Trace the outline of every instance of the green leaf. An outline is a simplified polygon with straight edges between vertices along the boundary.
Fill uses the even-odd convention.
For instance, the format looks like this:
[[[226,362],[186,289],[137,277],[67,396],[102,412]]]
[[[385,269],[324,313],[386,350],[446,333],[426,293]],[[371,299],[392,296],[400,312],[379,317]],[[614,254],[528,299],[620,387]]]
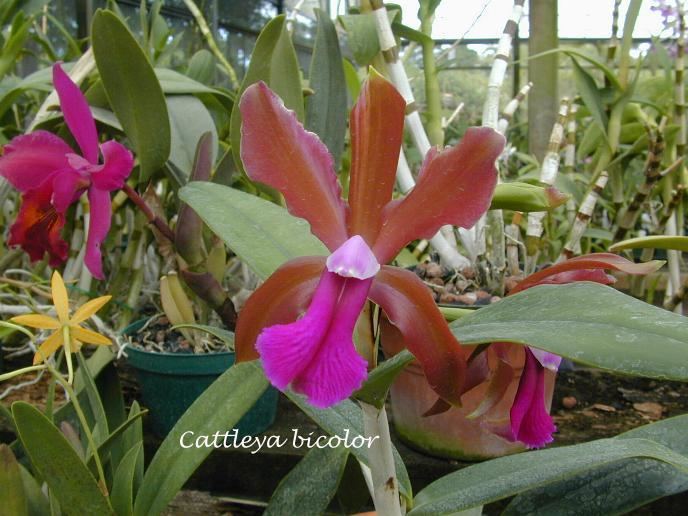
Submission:
[[[252,53],[249,66],[239,91],[237,98],[252,84],[262,80],[282,99],[286,107],[295,111],[298,119],[303,121],[304,117],[303,97],[300,74],[297,57],[286,24],[286,19],[284,15],[280,15],[268,22],[259,35]],[[238,168],[244,170],[239,155],[240,147],[240,139],[241,115],[239,109],[233,109],[230,122],[230,138],[233,155]]]
[[[688,237],[684,236],[663,236],[651,236],[635,238],[622,241],[612,245],[609,249],[610,252],[616,252],[627,249],[647,248],[662,249],[676,250],[684,252],[688,252]]]
[[[91,514],[114,514],[109,502],[102,494],[95,479],[58,428],[36,408],[25,402],[15,402],[11,407],[22,445],[33,465],[47,483],[53,494],[59,502],[64,513],[76,515]]]
[[[410,41],[413,41],[420,44],[425,43],[434,43],[434,40],[429,36],[420,31],[414,29],[408,26],[398,22],[394,22],[392,25],[392,29],[395,35],[401,38],[404,38]]]
[[[201,49],[194,54],[189,61],[188,67],[186,73],[188,77],[202,84],[208,84],[212,81],[215,70],[215,59],[210,51],[205,49]]]
[[[583,101],[586,106],[604,134],[606,135],[606,130],[608,121],[606,113],[603,106],[601,95],[593,78],[586,70],[582,68],[576,59],[572,57],[573,72],[577,90],[580,94]]]
[[[204,105],[198,98],[188,95],[179,95],[167,98],[167,106],[171,131],[171,152],[169,158],[174,164],[179,169],[189,178],[192,170],[197,146],[202,135],[208,131],[211,135],[211,144],[212,154],[211,163],[214,163],[217,155],[218,135],[213,119]]]
[[[28,504],[28,516],[44,516],[50,513],[50,509],[49,502],[37,481],[28,471],[25,467],[20,464],[19,465],[23,488]]]
[[[410,363],[415,359],[412,353],[406,349],[391,358],[386,360],[379,365],[369,374],[367,379],[363,385],[354,395],[355,398],[369,404],[381,409],[385,403],[390,386],[401,371]]]
[[[136,466],[138,459],[143,447],[143,443],[139,443],[127,452],[118,466],[114,476],[110,498],[113,507],[118,516],[133,516],[134,492],[134,479]]]
[[[529,489],[570,477],[597,467],[635,457],[645,457],[666,463],[678,470],[688,473],[688,457],[681,455],[658,443],[645,439],[604,439],[578,445],[543,450],[499,458],[465,468],[431,483],[416,496],[414,509],[407,514],[411,516],[450,514],[457,511],[499,500]]]
[[[110,433],[98,447],[98,451],[99,457],[107,457],[107,455],[118,444],[120,436],[124,437],[128,430],[140,420],[149,411],[145,410],[138,410],[129,414],[129,417]],[[87,463],[92,470],[95,471],[95,464],[94,455],[90,454]],[[131,449],[124,442],[124,438],[123,440],[122,448],[125,450]]]
[[[0,53],[0,78],[7,73],[16,65],[19,55],[24,49],[31,25],[31,19],[26,17],[22,11],[19,11],[13,20],[10,33],[5,41]]]
[[[342,60],[345,75],[347,90],[351,99],[355,101],[358,97],[360,92],[361,86],[361,82],[356,69],[352,63],[347,59]]]
[[[547,211],[561,205],[567,201],[568,196],[550,188],[545,188],[521,182],[511,182],[498,184],[491,202],[490,209],[500,209],[526,212],[541,211]]]
[[[129,450],[138,444],[143,442],[143,431],[142,416],[148,411],[143,411],[136,400],[133,400],[128,417],[128,421],[134,421],[124,431],[122,437],[122,449]],[[144,452],[142,448],[142,452],[138,456],[134,474],[134,493],[136,493],[142,482],[144,473]]]
[[[80,377],[80,383],[84,385],[84,389],[88,397],[89,406],[95,420],[95,424],[92,430],[94,440],[96,445],[99,446],[105,440],[109,433],[107,417],[91,371],[86,361],[81,353],[76,353],[79,366],[77,373]],[[97,450],[88,449],[89,455]]]
[[[473,344],[503,341],[531,345],[584,364],[631,375],[688,381],[688,319],[635,299],[606,286],[589,282],[581,282],[567,285],[545,285],[531,288],[481,309],[450,324],[452,331],[459,341],[465,344]]]
[[[250,194],[227,187],[210,183],[193,182],[180,190],[179,197],[196,211],[212,231],[226,242],[228,246],[262,278],[266,278],[283,263],[298,256],[326,255],[327,251],[324,245],[310,233],[308,224],[302,219],[296,218],[287,213],[283,208]]]
[[[177,95],[200,94],[208,93],[221,96],[232,99],[234,97],[227,92],[219,89],[211,88],[192,78],[178,72],[165,68],[156,68],[155,73],[163,92],[168,95]]]
[[[134,514],[142,516],[161,513],[193,473],[211,452],[213,448],[193,447],[186,449],[180,448],[180,439],[185,432],[191,432],[195,435],[212,434],[218,430],[232,428],[248,409],[252,407],[268,386],[268,382],[258,364],[254,361],[234,365],[219,377],[191,406],[179,420],[163,442],[150,463],[136,497]]]
[[[334,159],[336,171],[338,169],[343,149],[346,129],[347,109],[346,83],[341,53],[335,27],[328,15],[319,9],[316,10],[318,25],[309,72],[309,86],[315,93],[307,98],[305,128],[316,133],[327,147]]]
[[[509,516],[532,514],[536,512],[540,515],[574,514],[586,515],[595,514],[624,514],[660,498],[688,490],[688,474],[677,470],[668,464],[645,458],[633,458],[606,465],[529,491],[518,496],[510,504],[504,514]],[[646,425],[617,436],[616,439],[643,438],[652,440],[684,455],[688,455],[688,415],[683,415]]]
[[[170,128],[166,104],[161,86],[145,54],[128,28],[113,12],[98,10],[93,18],[92,29],[92,45],[96,64],[111,106],[133,146],[137,158],[141,165],[139,181],[145,182],[156,172],[162,168],[170,153]]]
[[[16,516],[24,516],[28,515],[28,501],[25,493],[19,464],[9,447],[4,443],[0,445],[0,505],[4,514]]]
[[[372,63],[372,61],[380,51],[379,41],[376,28],[374,15],[370,13],[363,14],[343,15],[338,18],[348,35],[348,45],[355,59],[359,66],[366,66]]]
[[[335,448],[311,449],[299,463],[280,483],[272,495],[264,516],[272,516],[290,514],[296,514],[306,516],[312,515],[317,516],[325,513],[330,501],[335,494],[347,461],[348,451],[343,445]]]
[[[361,408],[350,400],[345,400],[327,409],[317,409],[307,403],[304,396],[288,391],[284,394],[309,417],[324,430],[331,435],[338,435],[343,438],[347,433],[350,443],[356,436],[362,436],[364,432],[363,418]],[[408,500],[412,500],[412,488],[404,462],[395,447],[393,447],[394,462],[400,491]],[[363,446],[359,448],[354,446],[348,449],[361,463],[368,464],[367,448]]]

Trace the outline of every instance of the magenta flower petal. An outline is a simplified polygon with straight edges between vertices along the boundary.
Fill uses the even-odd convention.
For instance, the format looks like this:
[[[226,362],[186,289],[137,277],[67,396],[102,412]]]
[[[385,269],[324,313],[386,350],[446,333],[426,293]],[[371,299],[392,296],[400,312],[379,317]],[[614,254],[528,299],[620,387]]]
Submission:
[[[103,155],[104,163],[98,171],[94,171],[91,176],[94,185],[101,190],[111,191],[116,190],[121,188],[133,169],[134,161],[132,153],[125,147],[113,139],[102,144],[101,151]]]
[[[83,94],[79,88],[62,69],[59,64],[54,64],[53,69],[53,83],[59,97],[62,112],[67,125],[82,151],[85,158],[93,164],[97,164],[99,152],[96,125],[89,106]]]
[[[562,357],[552,353],[535,348],[530,347],[528,348],[533,355],[544,368],[552,370],[553,372],[557,372],[560,364],[562,360]]]
[[[355,278],[362,280],[371,278],[377,274],[380,269],[380,265],[372,251],[361,236],[355,235],[349,239],[332,253],[327,259],[326,264],[328,270],[341,276]]]
[[[352,338],[354,326],[366,300],[373,279],[363,280],[343,277],[325,270],[322,275],[308,310],[302,318],[291,324],[275,325],[264,329],[258,337],[256,344],[266,375],[273,385],[282,390],[290,384],[295,391],[306,395],[310,404],[324,409],[348,397],[361,385],[367,374],[367,363],[356,351]]]
[[[99,279],[104,279],[102,267],[101,244],[105,239],[109,230],[111,222],[111,202],[109,192],[92,187],[88,191],[88,196],[90,207],[90,221],[86,244],[86,250],[84,258],[84,262],[87,267],[93,276]]]
[[[283,390],[305,369],[316,353],[317,348],[328,328],[334,312],[339,294],[345,279],[324,271],[307,312],[302,318],[291,324],[282,324],[274,325],[264,329],[258,337],[256,347],[260,355],[266,375],[274,386]]]
[[[352,336],[356,322],[366,301],[372,280],[359,280],[351,278],[346,280],[334,315],[327,332],[316,353],[306,368],[294,380],[292,386],[295,391],[306,395],[309,403],[318,408],[327,408],[347,398],[361,386],[367,375],[367,362],[358,353],[353,343]]]
[[[527,347],[526,349],[526,360],[514,402],[510,412],[512,440],[521,441],[530,448],[540,448],[553,441],[552,435],[557,429],[545,407],[544,388],[545,370]]]
[[[74,170],[64,170],[56,173],[53,178],[53,185],[52,204],[59,213],[64,213],[72,203],[79,199],[84,190],[88,187],[90,182],[87,176]]]
[[[60,138],[48,132],[40,130],[26,135],[21,135],[14,138],[8,144],[3,147],[3,153],[0,157],[0,175],[6,179],[14,188],[23,193],[38,187],[54,173],[59,170],[69,168],[69,164],[66,155],[72,152],[71,147]]]

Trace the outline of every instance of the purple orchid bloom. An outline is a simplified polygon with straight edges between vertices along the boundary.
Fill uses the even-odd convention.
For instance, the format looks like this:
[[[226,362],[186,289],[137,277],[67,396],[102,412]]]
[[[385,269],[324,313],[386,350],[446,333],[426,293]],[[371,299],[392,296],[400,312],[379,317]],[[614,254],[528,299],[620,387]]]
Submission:
[[[525,362],[511,410],[509,423],[486,424],[493,432],[510,441],[520,441],[530,448],[540,448],[553,441],[553,437],[556,427],[546,407],[545,392],[545,378],[546,370],[557,372],[562,358],[555,354],[525,345]],[[580,281],[589,281],[604,284],[613,284],[616,278],[605,273],[605,269],[617,270],[630,274],[646,274],[655,270],[661,266],[662,262],[654,261],[636,264],[617,255],[606,253],[595,253],[574,258],[546,268],[527,277],[511,290],[509,296],[536,286],[548,284],[552,285],[565,284]],[[491,406],[495,405],[506,391],[515,371],[515,364],[508,364],[508,348],[512,344],[500,342],[492,344],[491,348],[506,368],[511,370],[511,375],[494,375],[492,384],[488,390],[493,393],[501,393],[493,396]],[[487,406],[483,406],[483,414],[489,410]]]
[[[51,267],[58,266],[66,260],[68,247],[61,234],[67,209],[87,191],[90,208],[90,218],[84,263],[95,278],[103,279],[101,252],[100,246],[106,237],[111,224],[111,207],[110,192],[121,188],[132,170],[134,162],[131,152],[118,142],[111,140],[99,145],[96,125],[87,102],[79,88],[62,69],[57,63],[53,67],[53,83],[58,95],[65,122],[81,150],[80,156],[64,140],[49,132],[40,130],[13,138],[3,149],[3,154],[0,158],[0,174],[22,194],[22,203],[17,219],[10,229],[9,245],[20,245],[33,261],[42,259],[47,251]]]
[[[504,138],[490,128],[470,128],[457,147],[430,151],[423,164],[416,187],[403,198],[392,200],[397,163],[401,146],[406,104],[393,85],[372,71],[350,116],[352,156],[348,202],[343,200],[330,154],[315,134],[307,132],[276,95],[262,82],[246,89],[239,104],[242,116],[241,157],[249,177],[282,192],[289,212],[310,222],[311,230],[331,251],[330,257],[302,257],[285,263],[259,287],[239,314],[235,343],[238,362],[261,358],[267,377],[278,389],[290,388],[305,395],[313,406],[325,408],[349,397],[367,377],[367,361],[358,354],[352,341],[353,328],[368,298],[382,307],[390,321],[403,333],[406,345],[421,364],[431,386],[446,403],[459,405],[465,382],[466,362],[462,349],[452,335],[425,285],[412,272],[385,265],[408,243],[417,238],[431,238],[445,223],[470,228],[488,208],[496,183],[495,161],[503,149]]]

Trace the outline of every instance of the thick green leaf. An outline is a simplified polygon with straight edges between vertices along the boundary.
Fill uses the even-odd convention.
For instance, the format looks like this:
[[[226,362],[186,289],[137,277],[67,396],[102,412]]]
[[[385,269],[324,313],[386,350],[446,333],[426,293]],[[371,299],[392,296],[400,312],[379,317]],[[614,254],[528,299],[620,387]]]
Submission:
[[[196,211],[213,232],[225,241],[230,248],[262,278],[266,278],[285,261],[301,256],[328,254],[325,246],[310,233],[308,224],[303,220],[291,216],[281,207],[252,195],[227,187],[210,183],[193,182],[180,190],[179,197]]]
[[[359,66],[368,66],[380,51],[379,41],[376,28],[374,15],[371,13],[363,14],[343,15],[338,18],[348,35],[348,45],[355,59]]]
[[[87,395],[91,414],[93,414],[95,424],[92,430],[94,441],[98,447],[107,437],[109,433],[107,417],[103,406],[102,401],[94,380],[91,370],[86,361],[81,353],[77,353],[79,367],[76,374],[80,376],[80,383],[84,385],[84,389]],[[89,450],[89,454],[95,452],[95,450]]]
[[[122,448],[128,451],[143,441],[143,429],[142,416],[148,411],[143,411],[140,407],[137,401],[133,401],[128,416],[128,421],[134,421],[124,431],[122,437]],[[144,449],[138,455],[134,475],[134,493],[136,493],[142,482],[144,473]]]
[[[358,405],[349,400],[345,400],[336,405],[324,410],[315,408],[306,402],[305,397],[287,390],[284,394],[328,434],[344,437],[348,432],[349,442],[358,436],[363,436],[364,430],[362,411]],[[408,500],[412,499],[412,489],[409,477],[404,462],[394,446],[393,452],[397,476],[400,491]],[[368,464],[367,447],[350,447],[348,451],[364,464]]]
[[[36,479],[32,476],[26,468],[20,464],[19,465],[23,488],[28,504],[28,516],[44,516],[50,513],[50,509],[49,502]]]
[[[130,413],[129,417],[110,433],[98,447],[98,451],[99,457],[107,457],[107,454],[111,452],[115,446],[120,446],[119,438],[122,437],[121,447],[125,450],[130,449],[129,442],[124,439],[125,435],[130,428],[137,423],[140,424],[140,419],[149,411],[145,410],[137,410],[133,413]],[[94,457],[91,453],[88,458],[87,463],[92,470],[95,471],[95,464]]]
[[[688,252],[688,237],[684,236],[663,236],[651,236],[635,238],[622,241],[612,245],[609,249],[610,252],[615,252],[627,249],[647,248],[662,249],[670,249],[684,252]]]
[[[347,107],[346,82],[341,54],[335,26],[327,14],[316,8],[318,25],[309,72],[309,86],[315,92],[307,99],[305,128],[317,134],[327,147],[334,159],[336,171],[338,167],[343,149],[346,129]]]
[[[663,462],[680,471],[688,473],[688,457],[674,452],[665,446],[647,439],[604,439],[578,445],[530,452],[501,458],[468,467],[446,476],[432,483],[420,492],[415,499],[415,506],[408,516],[438,516],[503,499],[528,489],[544,485],[608,464],[635,457],[644,457]]]
[[[347,59],[343,59],[342,61],[345,74],[346,84],[349,97],[355,101],[358,97],[361,87],[361,82],[356,69],[352,63]]]
[[[202,84],[208,84],[212,81],[215,70],[215,59],[211,52],[205,49],[201,49],[194,54],[189,61],[186,73],[188,77]]]
[[[582,282],[566,285],[545,285],[532,288],[506,298],[451,323],[450,327],[459,341],[466,344],[472,344],[502,341],[531,345],[585,364],[621,373],[665,379],[688,381],[688,318],[655,307],[597,283]]]
[[[25,402],[15,402],[11,407],[22,445],[34,467],[46,481],[64,513],[76,515],[91,514],[105,515],[113,513],[108,500],[102,494],[95,479],[57,427],[37,409]]]
[[[259,36],[251,56],[250,63],[237,97],[238,99],[247,87],[256,82],[263,81],[282,99],[286,107],[295,111],[298,119],[304,121],[304,110],[300,72],[296,55],[286,24],[286,19],[283,14],[274,18],[264,27]],[[241,115],[238,109],[233,109],[230,122],[230,138],[232,150],[237,167],[243,170],[239,154],[240,148],[240,139]]]
[[[211,163],[215,161],[217,153],[218,137],[216,128],[213,119],[204,105],[198,98],[188,95],[178,95],[167,98],[167,107],[170,119],[171,137],[171,144],[170,161],[189,178],[192,170],[197,146],[202,135],[208,131],[211,135],[211,149],[212,154]]]
[[[21,476],[20,466],[10,448],[5,444],[0,444],[0,506],[3,514],[20,516],[24,516],[28,515],[28,503]]]
[[[191,406],[179,420],[163,442],[150,463],[136,497],[134,515],[145,516],[162,512],[192,474],[211,452],[212,448],[180,448],[180,439],[185,432],[191,432],[195,435],[207,434],[211,435],[219,430],[232,428],[248,409],[252,407],[268,386],[268,382],[256,361],[238,364],[231,367],[216,380]]]
[[[410,363],[414,360],[413,354],[409,350],[405,350],[389,359],[385,360],[372,371],[363,385],[354,395],[355,398],[369,404],[374,406],[379,409],[385,404],[390,386],[401,371]]]
[[[498,184],[491,202],[490,209],[500,209],[526,212],[539,211],[547,211],[561,205],[566,202],[569,197],[555,189],[542,187],[520,182],[512,182]]]
[[[574,77],[577,89],[584,103],[599,126],[604,134],[606,134],[607,122],[607,116],[604,110],[601,95],[593,78],[586,70],[582,68],[576,59],[572,57],[572,61]]]
[[[143,443],[139,443],[127,452],[118,466],[114,476],[110,499],[113,507],[118,516],[133,516],[134,494],[134,479],[136,466],[139,454],[142,452]]]
[[[178,72],[165,68],[156,68],[155,73],[163,92],[168,95],[181,94],[199,94],[208,93],[223,96],[231,99],[234,97],[227,92],[219,89],[211,88],[192,78]]]
[[[263,516],[272,516],[294,514],[305,516],[318,516],[325,513],[328,505],[335,494],[347,461],[348,451],[343,445],[335,448],[311,449],[299,463],[279,484],[273,494]]]
[[[147,181],[154,173],[162,168],[170,153],[170,127],[165,100],[161,86],[149,61],[133,35],[122,21],[113,12],[98,10],[94,16],[91,33],[94,56],[105,90],[111,106],[133,146],[137,158],[141,164],[140,181]]]
[[[678,471],[670,465],[646,458],[633,458],[606,465],[519,495],[510,504],[505,512],[508,516],[532,514],[555,516],[561,514],[588,516],[626,513],[662,497],[688,490],[688,473]],[[640,427],[620,435],[615,439],[643,438],[652,440],[684,455],[688,455],[688,415],[683,415]]]

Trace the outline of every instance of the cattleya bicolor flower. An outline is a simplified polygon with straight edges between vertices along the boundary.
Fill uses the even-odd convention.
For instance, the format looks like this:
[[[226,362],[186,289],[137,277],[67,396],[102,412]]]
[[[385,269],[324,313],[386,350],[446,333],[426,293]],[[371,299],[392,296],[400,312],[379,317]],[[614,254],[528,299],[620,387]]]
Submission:
[[[52,133],[42,130],[15,137],[4,147],[0,162],[0,173],[11,185],[22,193],[22,203],[17,219],[10,229],[9,245],[20,245],[33,260],[40,260],[48,253],[51,267],[58,266],[67,259],[68,246],[61,235],[67,209],[87,191],[90,208],[90,217],[84,262],[94,277],[103,278],[100,246],[106,237],[111,224],[111,209],[110,192],[121,188],[132,170],[134,162],[131,152],[118,142],[111,140],[100,145],[95,123],[88,104],[79,88],[62,69],[58,63],[53,68],[53,83],[58,95],[65,122],[82,153],[76,154],[68,143]]]
[[[495,433],[510,441],[519,441],[531,448],[540,448],[553,441],[552,434],[556,431],[556,427],[546,408],[545,391],[545,369],[557,372],[562,359],[558,355],[534,348],[525,346],[525,362],[513,404],[510,413],[510,421],[486,425]],[[616,255],[607,253],[596,253],[580,256],[548,267],[525,278],[508,295],[512,295],[535,286],[549,284],[553,285],[573,283],[579,281],[589,281],[604,284],[613,284],[616,278],[605,273],[605,269],[621,271],[630,274],[646,274],[655,270],[661,266],[663,262],[658,261],[636,264]],[[508,351],[509,343],[494,343],[489,347],[497,356],[500,362],[493,376],[492,384],[488,390],[491,394],[487,403],[483,405],[481,410],[484,414],[501,399],[513,377],[514,367],[508,361]]]
[[[432,149],[424,161],[415,188],[403,198],[392,200],[406,104],[393,85],[372,71],[351,114],[350,124],[352,156],[348,202],[343,200],[330,154],[316,135],[305,130],[295,116],[263,82],[248,87],[239,104],[242,116],[241,158],[249,177],[282,192],[289,212],[310,222],[311,230],[331,251],[329,257],[300,257],[284,264],[254,293],[240,313],[236,333],[237,361],[261,358],[268,379],[279,389],[291,388],[306,395],[309,402],[316,407],[328,407],[350,396],[367,376],[367,361],[357,353],[351,338],[354,326],[368,298],[382,307],[390,321],[403,333],[407,346],[421,364],[434,391],[450,404],[459,404],[464,382],[466,366],[464,356],[424,284],[411,272],[386,265],[411,240],[432,237],[445,223],[470,228],[488,208],[497,180],[495,161],[504,147],[504,138],[490,128],[470,128],[457,146],[443,150]]]

